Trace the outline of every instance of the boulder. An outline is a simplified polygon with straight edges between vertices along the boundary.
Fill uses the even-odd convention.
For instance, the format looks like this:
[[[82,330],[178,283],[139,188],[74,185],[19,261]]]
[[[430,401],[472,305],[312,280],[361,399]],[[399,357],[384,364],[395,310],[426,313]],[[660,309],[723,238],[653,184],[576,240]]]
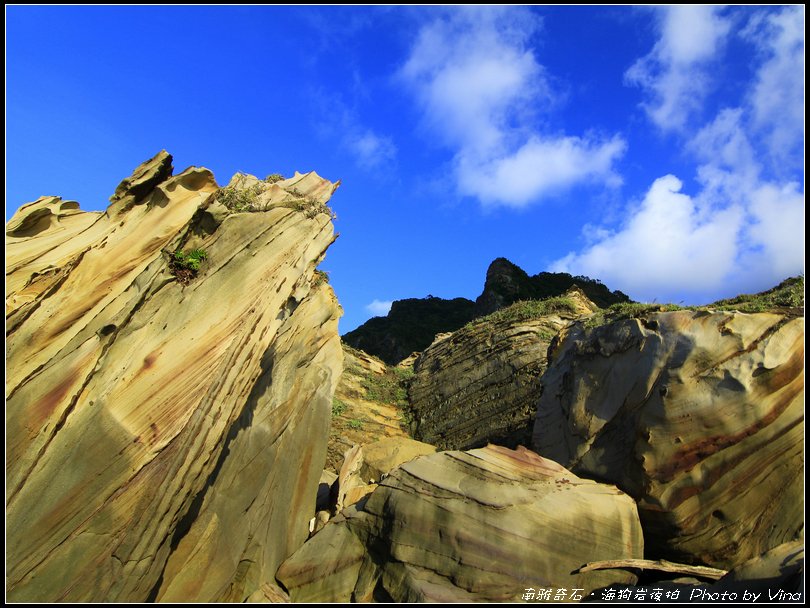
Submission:
[[[520,599],[528,588],[551,587],[577,589],[586,596],[592,589],[617,580],[633,585],[635,575],[595,572],[573,575],[572,571],[587,561],[643,557],[643,539],[634,501],[614,487],[579,478],[559,465],[522,448],[515,451],[495,445],[480,449],[437,453],[416,458],[394,469],[365,501],[346,509],[283,564],[276,577],[288,589],[292,601],[368,601],[372,599],[395,601],[503,601]]]
[[[803,528],[803,487],[804,319],[782,314],[696,311],[651,313],[590,328],[577,324],[565,333],[546,372],[533,435],[533,449],[582,475],[615,484],[637,500],[649,557],[728,568],[799,536]]]

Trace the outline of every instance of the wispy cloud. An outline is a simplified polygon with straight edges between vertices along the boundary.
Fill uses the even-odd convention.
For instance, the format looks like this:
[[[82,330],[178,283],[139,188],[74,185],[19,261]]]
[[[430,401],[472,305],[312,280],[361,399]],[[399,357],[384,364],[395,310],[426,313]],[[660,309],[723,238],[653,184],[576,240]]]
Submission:
[[[392,301],[383,301],[375,299],[364,307],[370,313],[375,316],[386,316],[390,310],[392,305]]]
[[[426,126],[442,143],[455,151],[454,161],[456,184],[460,194],[476,197],[484,204],[521,207],[582,181],[594,181],[614,185],[622,182],[612,166],[626,148],[619,136],[604,138],[588,135],[575,136],[542,133],[532,128],[536,114],[560,102],[551,86],[546,71],[529,48],[529,41],[541,28],[541,22],[530,10],[475,7],[448,12],[422,26],[399,76],[415,94],[423,110]]]
[[[397,150],[391,138],[379,135],[371,130],[356,125],[345,132],[343,138],[343,144],[353,155],[358,165],[362,168],[368,170],[374,169],[390,164],[396,157]]]
[[[795,160],[800,157],[799,150],[804,145],[804,129],[796,126],[804,124],[804,100],[805,11],[804,6],[792,6],[775,13],[757,13],[742,34],[755,44],[760,53],[766,58],[759,70],[750,95],[750,102],[755,128],[767,138],[768,149],[774,161],[779,165],[789,159]]]
[[[710,82],[708,70],[712,59],[716,57],[725,40],[730,28],[730,21],[720,14],[721,8],[709,6],[686,6],[663,7],[659,13],[660,37],[650,53],[636,61],[625,73],[626,81],[643,89],[647,98],[642,105],[650,119],[663,130],[677,130],[683,128],[690,116],[701,108],[703,100],[709,89]]]
[[[761,49],[761,62],[736,107],[726,107],[702,127],[688,122],[695,135],[685,140],[684,151],[697,161],[697,190],[692,196],[683,192],[683,183],[672,174],[656,179],[640,204],[628,208],[627,219],[616,229],[588,227],[588,244],[581,252],[573,252],[555,264],[555,269],[597,277],[643,300],[671,300],[685,297],[696,303],[735,292],[763,289],[804,269],[804,195],[801,184],[767,161],[780,153],[788,166],[802,163],[802,150],[795,142],[803,142],[804,91],[797,93],[791,81],[803,72],[803,59],[796,56],[796,48],[803,48],[804,8],[788,7],[776,11],[768,10],[758,14],[744,31],[744,37]],[[780,91],[771,99],[762,88],[764,81]],[[785,120],[784,116],[797,117],[801,111],[800,120]],[[784,66],[791,65],[799,71],[788,71]]]
[[[328,116],[329,119],[316,124],[316,129],[321,136],[334,142],[345,152],[350,154],[357,166],[365,170],[388,170],[396,161],[398,150],[392,138],[376,131],[362,122],[359,112],[348,105],[341,96],[323,91],[316,91],[310,96],[318,102],[317,116]]]

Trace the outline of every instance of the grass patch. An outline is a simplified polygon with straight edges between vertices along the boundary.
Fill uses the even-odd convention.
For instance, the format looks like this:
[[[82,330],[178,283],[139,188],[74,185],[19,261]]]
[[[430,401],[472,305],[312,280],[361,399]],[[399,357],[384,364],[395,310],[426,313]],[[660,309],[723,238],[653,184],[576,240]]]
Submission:
[[[787,308],[804,308],[804,276],[790,277],[770,290],[756,294],[745,294],[729,299],[720,300],[709,306],[712,308],[722,310],[735,310],[747,313],[765,312]]]
[[[569,297],[557,296],[541,300],[521,300],[481,318],[474,320],[467,324],[465,328],[477,327],[481,324],[494,324],[504,322],[517,322],[534,319],[551,314],[577,314],[577,309],[574,303]]]
[[[234,186],[228,186],[220,189],[215,199],[233,212],[256,212],[265,210],[258,199],[264,188],[261,182],[247,188],[238,188]]]
[[[693,309],[674,304],[651,304],[632,302],[624,302],[611,305],[606,309],[601,309],[584,321],[584,325],[589,328],[594,327],[615,321],[625,319],[644,317],[652,313],[674,311],[688,309]]]
[[[324,283],[329,283],[329,275],[327,272],[317,269],[314,271],[313,286],[315,287],[319,286]]]
[[[331,410],[333,418],[339,416],[345,412],[348,406],[342,401],[336,397],[333,397],[332,404],[332,408]]]
[[[293,189],[290,193],[297,198],[283,202],[279,206],[296,210],[305,214],[307,218],[311,219],[322,213],[327,214],[332,219],[336,219],[336,215],[326,204],[319,201],[313,197],[304,197],[297,190]]]
[[[358,419],[351,419],[348,424],[353,429],[358,430],[363,428],[363,421],[362,421]]]

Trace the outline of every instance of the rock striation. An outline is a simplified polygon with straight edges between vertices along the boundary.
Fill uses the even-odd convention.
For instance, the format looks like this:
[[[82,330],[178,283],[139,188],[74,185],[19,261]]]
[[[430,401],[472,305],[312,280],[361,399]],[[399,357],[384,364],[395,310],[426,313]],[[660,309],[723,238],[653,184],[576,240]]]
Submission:
[[[443,449],[470,449],[492,443],[513,448],[519,445],[530,445],[543,373],[546,369],[549,344],[557,333],[575,320],[592,314],[597,308],[580,289],[572,288],[562,298],[538,303],[517,304],[475,321],[454,333],[440,337],[417,358],[409,388],[411,428],[415,438]]]
[[[304,542],[325,458],[332,395],[343,364],[337,325],[340,309],[330,287],[315,270],[335,236],[326,203],[336,186],[311,172],[271,184],[254,179],[248,199],[263,199],[257,213],[236,213],[223,202],[222,192],[207,169],[191,168],[172,176],[171,157],[164,151],[137,168],[116,190],[105,213],[84,213],[75,203],[48,196],[20,208],[6,226],[7,334],[6,426],[7,430],[7,598],[12,601],[55,602],[231,601],[282,596],[273,578],[278,565]],[[182,282],[177,275],[177,259],[196,249],[203,256]]]
[[[614,483],[638,501],[648,556],[729,568],[781,544],[799,538],[803,530],[804,318],[774,313],[746,314],[732,311],[684,310],[646,314],[590,328],[577,324],[565,332],[545,373],[533,436],[534,450],[581,475]]]
[[[570,574],[585,561],[601,559],[640,558],[643,554],[643,539],[634,501],[614,487],[579,478],[562,467],[523,448],[516,451],[494,446],[463,452],[443,452],[417,458],[394,469],[366,499],[346,509],[280,566],[277,577],[294,602],[357,601],[500,601],[520,599],[528,588],[553,587],[579,591],[585,598],[594,588],[617,581],[632,585],[636,579],[632,574],[595,572]]]

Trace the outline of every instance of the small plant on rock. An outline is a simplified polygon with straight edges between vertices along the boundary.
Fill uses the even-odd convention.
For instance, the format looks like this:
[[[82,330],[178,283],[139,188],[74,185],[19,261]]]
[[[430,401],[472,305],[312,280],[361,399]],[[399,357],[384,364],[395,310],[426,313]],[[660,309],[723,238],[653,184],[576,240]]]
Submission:
[[[332,406],[332,416],[339,416],[345,411],[347,407],[345,403],[336,397],[333,397]]]
[[[187,284],[195,277],[196,277],[202,262],[208,258],[206,251],[202,249],[195,249],[187,253],[180,250],[175,251],[170,262],[170,268],[180,283]]]

